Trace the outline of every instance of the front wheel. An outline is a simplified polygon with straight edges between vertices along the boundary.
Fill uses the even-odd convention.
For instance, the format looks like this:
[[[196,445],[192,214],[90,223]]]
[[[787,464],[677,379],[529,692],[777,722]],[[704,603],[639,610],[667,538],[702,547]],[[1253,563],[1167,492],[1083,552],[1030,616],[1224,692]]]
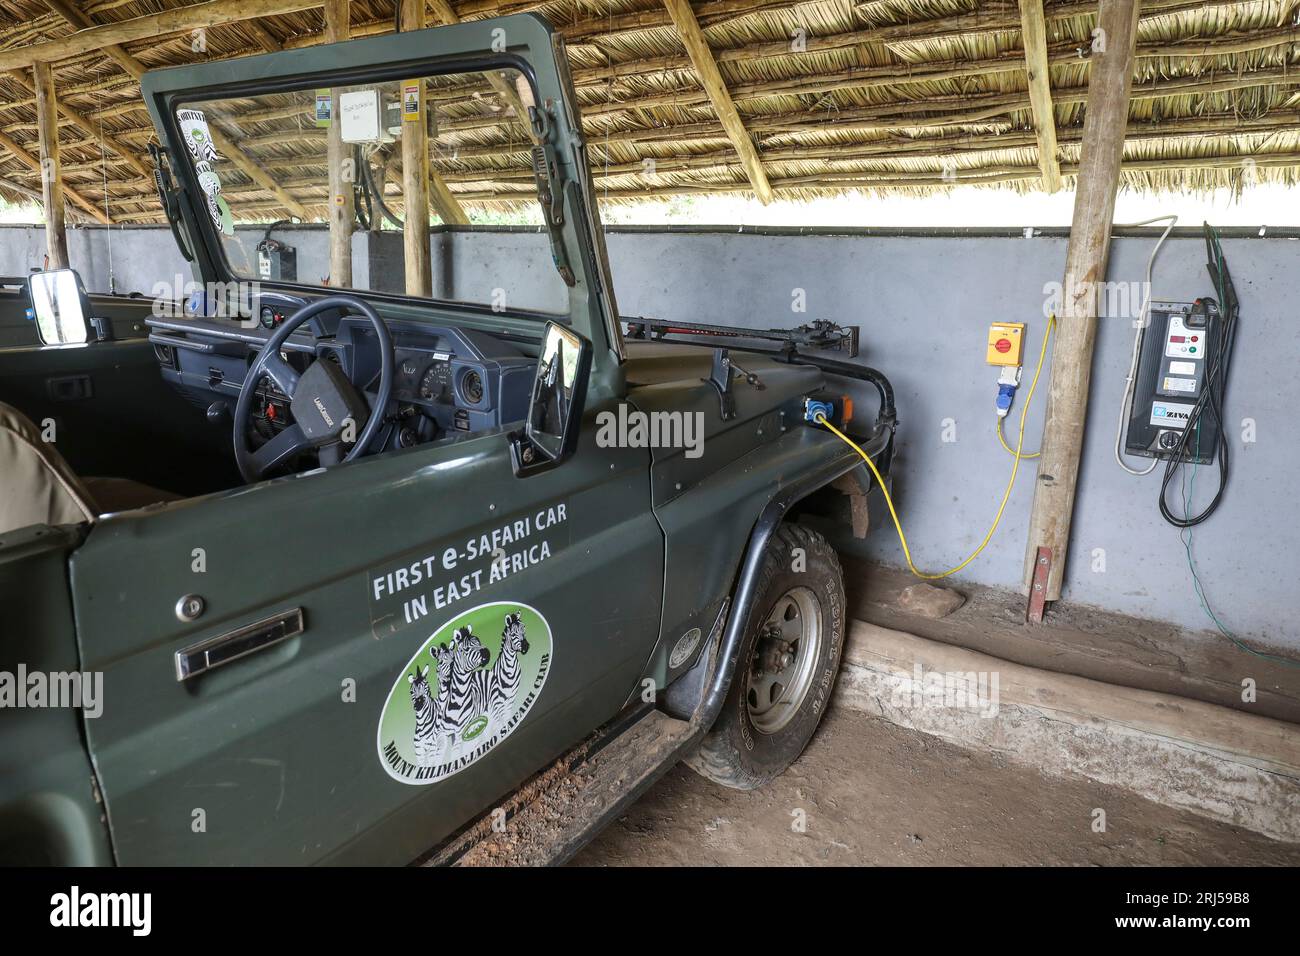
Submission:
[[[820,534],[799,525],[781,525],[769,540],[758,575],[758,587],[729,693],[715,725],[685,762],[706,778],[728,787],[745,790],[757,788],[779,775],[803,752],[825,712],[840,664],[845,632],[843,573],[835,552]]]

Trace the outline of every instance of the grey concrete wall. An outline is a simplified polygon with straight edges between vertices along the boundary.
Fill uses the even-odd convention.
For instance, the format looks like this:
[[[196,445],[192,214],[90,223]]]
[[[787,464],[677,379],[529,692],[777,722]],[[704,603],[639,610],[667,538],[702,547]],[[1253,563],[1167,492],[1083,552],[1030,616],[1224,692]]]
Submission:
[[[790,327],[819,317],[862,326],[864,361],[884,371],[895,384],[900,421],[895,474],[896,499],[916,563],[928,571],[950,568],[977,546],[994,515],[1013,463],[993,434],[996,372],[984,364],[985,330],[992,320],[1029,322],[1026,378],[1007,428],[1011,442],[1043,332],[1044,284],[1061,278],[1067,240],[1062,237],[840,235],[836,236],[758,235],[719,230],[710,232],[610,231],[608,241],[619,305],[624,314],[764,327]],[[1208,598],[1225,624],[1242,637],[1300,649],[1300,590],[1296,577],[1300,530],[1294,493],[1300,456],[1295,417],[1300,401],[1300,379],[1289,371],[1297,356],[1295,306],[1300,289],[1300,243],[1287,237],[1225,240],[1243,307],[1228,403],[1233,472],[1225,502],[1216,515],[1192,534],[1193,549]],[[1158,514],[1159,472],[1138,479],[1121,472],[1112,457],[1117,409],[1134,333],[1128,316],[1100,322],[1083,465],[1065,586],[1066,598],[1198,629],[1211,626],[1194,593],[1183,540]],[[511,303],[559,307],[548,245],[535,231],[464,234],[447,240],[439,290],[483,302],[494,287],[508,287]],[[1035,467],[1023,464],[1001,525],[989,548],[954,580],[1019,587]],[[114,230],[114,263],[118,290],[148,290],[159,274],[170,275],[180,262],[166,230]],[[1182,300],[1211,293],[1201,239],[1170,238],[1156,263],[1155,297]],[[1120,238],[1112,246],[1109,280],[1140,283],[1155,238]],[[40,233],[0,227],[0,275],[22,273],[39,255]],[[106,254],[93,242],[97,229],[71,232],[72,259],[92,289],[106,289]],[[901,565],[902,552],[890,527],[869,536],[866,553]],[[1028,416],[1026,449],[1038,449],[1049,368]],[[1214,469],[1201,469],[1196,483],[1198,503],[1217,479]],[[1257,441],[1243,442],[1241,422],[1252,418]],[[796,289],[803,290],[807,312],[792,311]],[[956,440],[943,440],[949,421]]]
[[[190,267],[177,250],[169,229],[146,227],[112,228],[91,227],[67,229],[70,264],[78,270],[89,291],[128,293],[133,292],[149,293],[157,281],[173,281],[177,273],[189,279]],[[36,268],[43,267],[45,249],[44,228],[39,226],[0,226],[0,276],[21,276]],[[110,274],[114,281],[110,291]]]
[[[1061,280],[1066,248],[1065,237],[819,236],[609,231],[607,239],[621,313],[756,327],[791,327],[819,317],[862,326],[862,361],[883,370],[895,385],[900,422],[895,473],[896,500],[915,562],[924,570],[944,570],[958,563],[978,545],[994,516],[1013,463],[993,434],[997,371],[984,364],[986,328],[994,320],[1029,322],[1025,379],[1006,432],[1012,444],[1044,330],[1044,283]],[[1226,240],[1224,244],[1243,308],[1225,417],[1231,425],[1232,476],[1225,503],[1211,520],[1192,532],[1193,551],[1208,599],[1223,623],[1240,636],[1300,649],[1299,516],[1293,491],[1300,460],[1294,409],[1300,408],[1300,379],[1286,370],[1297,354],[1296,301],[1300,291],[1300,242],[1292,238]],[[1212,627],[1195,594],[1182,539],[1159,515],[1157,498],[1162,467],[1142,479],[1123,473],[1113,460],[1116,415],[1132,346],[1132,319],[1124,315],[1100,321],[1086,440],[1064,597],[1197,629]],[[1015,588],[1021,580],[1035,462],[1023,463],[1001,524],[989,548],[955,579]],[[1157,259],[1153,285],[1155,298],[1184,300],[1211,293],[1201,238],[1170,238]],[[1108,279],[1141,283],[1155,238],[1117,238],[1112,247]],[[866,552],[889,563],[905,563],[892,527],[878,529],[867,539]],[[1051,354],[1026,424],[1025,450],[1038,449]],[[478,256],[458,258],[458,282],[472,282],[473,264],[499,262],[476,237]],[[1199,470],[1195,501],[1202,504],[1218,476],[1214,467]],[[504,235],[497,251],[516,262],[522,251],[516,235]],[[1254,419],[1257,442],[1243,442],[1241,422]],[[795,289],[805,292],[807,312],[792,312]],[[957,440],[943,441],[948,419]]]
[[[535,230],[494,233],[478,232],[457,237],[435,234],[432,239],[434,290],[439,297],[488,305],[504,296],[504,306],[559,313],[567,309],[567,288],[552,266],[548,236]],[[151,294],[158,281],[173,287],[179,274],[183,284],[191,279],[191,268],[177,250],[167,227],[69,228],[68,233],[70,264],[79,271],[89,291]],[[389,231],[376,238],[362,231],[353,234],[354,287],[400,292],[403,288],[402,233]],[[45,246],[42,226],[0,226],[0,276],[22,276],[43,264]],[[299,281],[316,283],[329,274],[328,232],[321,226],[278,227],[273,235],[295,247]],[[233,270],[249,276],[257,275],[256,245],[265,236],[265,227],[237,227],[236,242],[227,250]]]

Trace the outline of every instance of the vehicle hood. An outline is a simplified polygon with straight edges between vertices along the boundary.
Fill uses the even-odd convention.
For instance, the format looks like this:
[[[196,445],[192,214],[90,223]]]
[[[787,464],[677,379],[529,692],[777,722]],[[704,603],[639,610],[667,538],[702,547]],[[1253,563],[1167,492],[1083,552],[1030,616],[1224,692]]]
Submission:
[[[735,402],[735,418],[723,419],[719,392],[709,380],[713,347],[630,340],[626,343],[626,372],[628,405],[647,415],[680,413],[692,417],[687,433],[696,440],[696,445],[651,446],[656,502],[666,501],[702,482],[731,463],[776,441],[786,430],[802,427],[802,398],[825,387],[825,375],[815,367],[789,364],[751,353],[735,351],[730,352],[735,370],[731,389]],[[750,384],[739,370],[757,376],[757,384]]]

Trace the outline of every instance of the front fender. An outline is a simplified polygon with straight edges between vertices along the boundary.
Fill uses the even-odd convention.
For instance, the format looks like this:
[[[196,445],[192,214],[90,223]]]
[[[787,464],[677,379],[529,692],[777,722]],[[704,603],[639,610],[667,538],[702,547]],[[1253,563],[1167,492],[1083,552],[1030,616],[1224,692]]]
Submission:
[[[738,570],[760,516],[776,504],[784,515],[794,504],[862,464],[858,453],[825,430],[800,423],[724,467],[686,492],[655,509],[666,539],[664,605],[660,635],[641,676],[662,689],[688,670],[706,641],[701,639],[691,653],[671,667],[669,658],[680,640],[691,641],[695,627],[707,638],[725,599],[732,593]],[[893,430],[880,427],[862,447],[874,458],[889,448]]]

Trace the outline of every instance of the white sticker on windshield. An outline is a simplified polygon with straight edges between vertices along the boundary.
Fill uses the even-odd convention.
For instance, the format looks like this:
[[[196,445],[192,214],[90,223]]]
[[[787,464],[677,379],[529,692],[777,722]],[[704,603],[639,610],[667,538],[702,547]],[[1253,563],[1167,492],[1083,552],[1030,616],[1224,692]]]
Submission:
[[[176,114],[181,133],[192,158],[200,187],[205,195],[209,212],[219,231],[226,236],[234,236],[233,216],[222,194],[222,184],[213,166],[219,158],[203,111],[194,109],[180,109]]]

